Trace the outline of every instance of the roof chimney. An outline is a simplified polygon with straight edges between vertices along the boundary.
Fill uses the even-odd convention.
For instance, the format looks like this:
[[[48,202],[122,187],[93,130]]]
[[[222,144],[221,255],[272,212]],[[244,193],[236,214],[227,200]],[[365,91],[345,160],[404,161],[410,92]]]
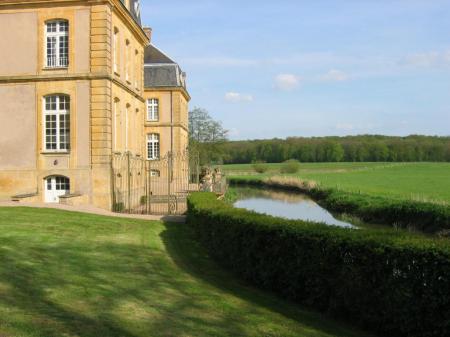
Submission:
[[[148,27],[144,27],[143,29],[147,37],[148,37],[150,41],[151,43],[152,35],[152,28]]]

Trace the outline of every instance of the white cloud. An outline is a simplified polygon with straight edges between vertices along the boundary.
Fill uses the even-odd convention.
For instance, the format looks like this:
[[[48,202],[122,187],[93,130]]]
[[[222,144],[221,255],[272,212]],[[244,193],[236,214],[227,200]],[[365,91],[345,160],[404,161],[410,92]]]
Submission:
[[[328,82],[341,82],[349,80],[349,75],[342,71],[334,69],[333,69],[321,76],[319,76],[319,80],[321,81]]]
[[[275,81],[275,87],[281,90],[283,90],[287,91],[292,90],[296,88],[300,85],[300,79],[298,76],[291,74],[280,74],[276,76]]]
[[[240,136],[240,131],[236,128],[231,128],[228,133],[228,135],[232,138],[236,138]]]
[[[242,102],[249,102],[253,101],[253,97],[252,95],[244,94],[233,92],[229,92],[225,94],[225,100],[229,102],[235,103]]]
[[[259,65],[260,61],[255,59],[236,58],[230,57],[200,57],[196,58],[188,58],[184,59],[183,64],[186,64],[198,66],[219,67],[244,67],[255,66]]]
[[[428,52],[418,53],[407,55],[400,63],[407,66],[416,67],[426,68],[435,67],[450,66],[450,51],[432,51]]]
[[[350,131],[355,129],[354,125],[349,123],[339,123],[336,125],[336,129],[339,130]]]

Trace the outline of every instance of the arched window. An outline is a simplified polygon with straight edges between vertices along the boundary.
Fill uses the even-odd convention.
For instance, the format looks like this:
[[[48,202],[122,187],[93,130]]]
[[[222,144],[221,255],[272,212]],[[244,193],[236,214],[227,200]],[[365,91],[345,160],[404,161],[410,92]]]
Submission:
[[[65,152],[69,151],[70,147],[70,97],[65,95],[52,95],[44,97],[44,128],[45,126],[44,135],[44,147],[46,151],[59,152],[57,151]]]
[[[153,133],[147,135],[147,159],[150,160],[158,160],[160,157],[160,135],[155,133]]]
[[[159,119],[159,100],[155,98],[152,98],[147,100],[147,120],[150,121],[158,121]]]
[[[63,68],[68,67],[69,63],[69,25],[68,21],[64,20],[54,20],[46,22],[45,33],[46,31],[46,66],[50,68]]]

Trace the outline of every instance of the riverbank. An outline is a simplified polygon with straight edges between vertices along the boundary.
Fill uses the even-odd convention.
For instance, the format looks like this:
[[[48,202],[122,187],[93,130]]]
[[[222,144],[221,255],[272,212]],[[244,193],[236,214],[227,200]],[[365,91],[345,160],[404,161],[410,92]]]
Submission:
[[[409,200],[400,200],[379,196],[375,196],[359,193],[353,193],[330,188],[325,188],[313,181],[303,180],[293,177],[268,177],[247,176],[243,177],[231,177],[228,179],[231,185],[245,185],[275,188],[298,192],[306,194],[330,211],[339,213],[343,213],[358,217],[365,222],[386,225],[401,228],[412,229],[428,233],[443,235],[447,235],[450,230],[450,208],[446,205]]]
[[[430,163],[422,162],[420,163],[300,163],[297,172],[288,174],[282,173],[284,164],[260,164],[256,166],[251,164],[233,165],[225,165],[221,167],[224,173],[229,177],[244,176],[270,177],[282,175],[309,181],[315,181],[325,188],[331,188],[353,193],[359,193],[374,196],[386,197],[390,199],[409,200],[434,203],[450,206],[450,163]],[[263,173],[258,173],[257,169],[263,169]]]

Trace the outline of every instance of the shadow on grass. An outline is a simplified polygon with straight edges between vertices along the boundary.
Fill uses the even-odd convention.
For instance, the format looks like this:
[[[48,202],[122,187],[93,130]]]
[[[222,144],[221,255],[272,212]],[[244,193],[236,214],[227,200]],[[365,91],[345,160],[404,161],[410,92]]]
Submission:
[[[303,325],[331,336],[342,337],[373,336],[336,321],[319,313],[302,308],[298,304],[282,299],[271,293],[262,291],[255,288],[238,279],[235,275],[219,267],[209,256],[205,249],[195,240],[194,233],[188,225],[184,225],[172,223],[165,223],[166,230],[161,235],[164,243],[168,252],[176,264],[186,272],[208,284],[227,293],[232,296],[237,297],[247,302],[256,304],[269,310],[280,314]]]
[[[5,337],[175,337],[345,337],[365,336],[316,314],[300,309],[295,305],[244,285],[209,259],[204,250],[196,243],[188,225],[118,219],[45,210],[0,210],[0,336]]]

